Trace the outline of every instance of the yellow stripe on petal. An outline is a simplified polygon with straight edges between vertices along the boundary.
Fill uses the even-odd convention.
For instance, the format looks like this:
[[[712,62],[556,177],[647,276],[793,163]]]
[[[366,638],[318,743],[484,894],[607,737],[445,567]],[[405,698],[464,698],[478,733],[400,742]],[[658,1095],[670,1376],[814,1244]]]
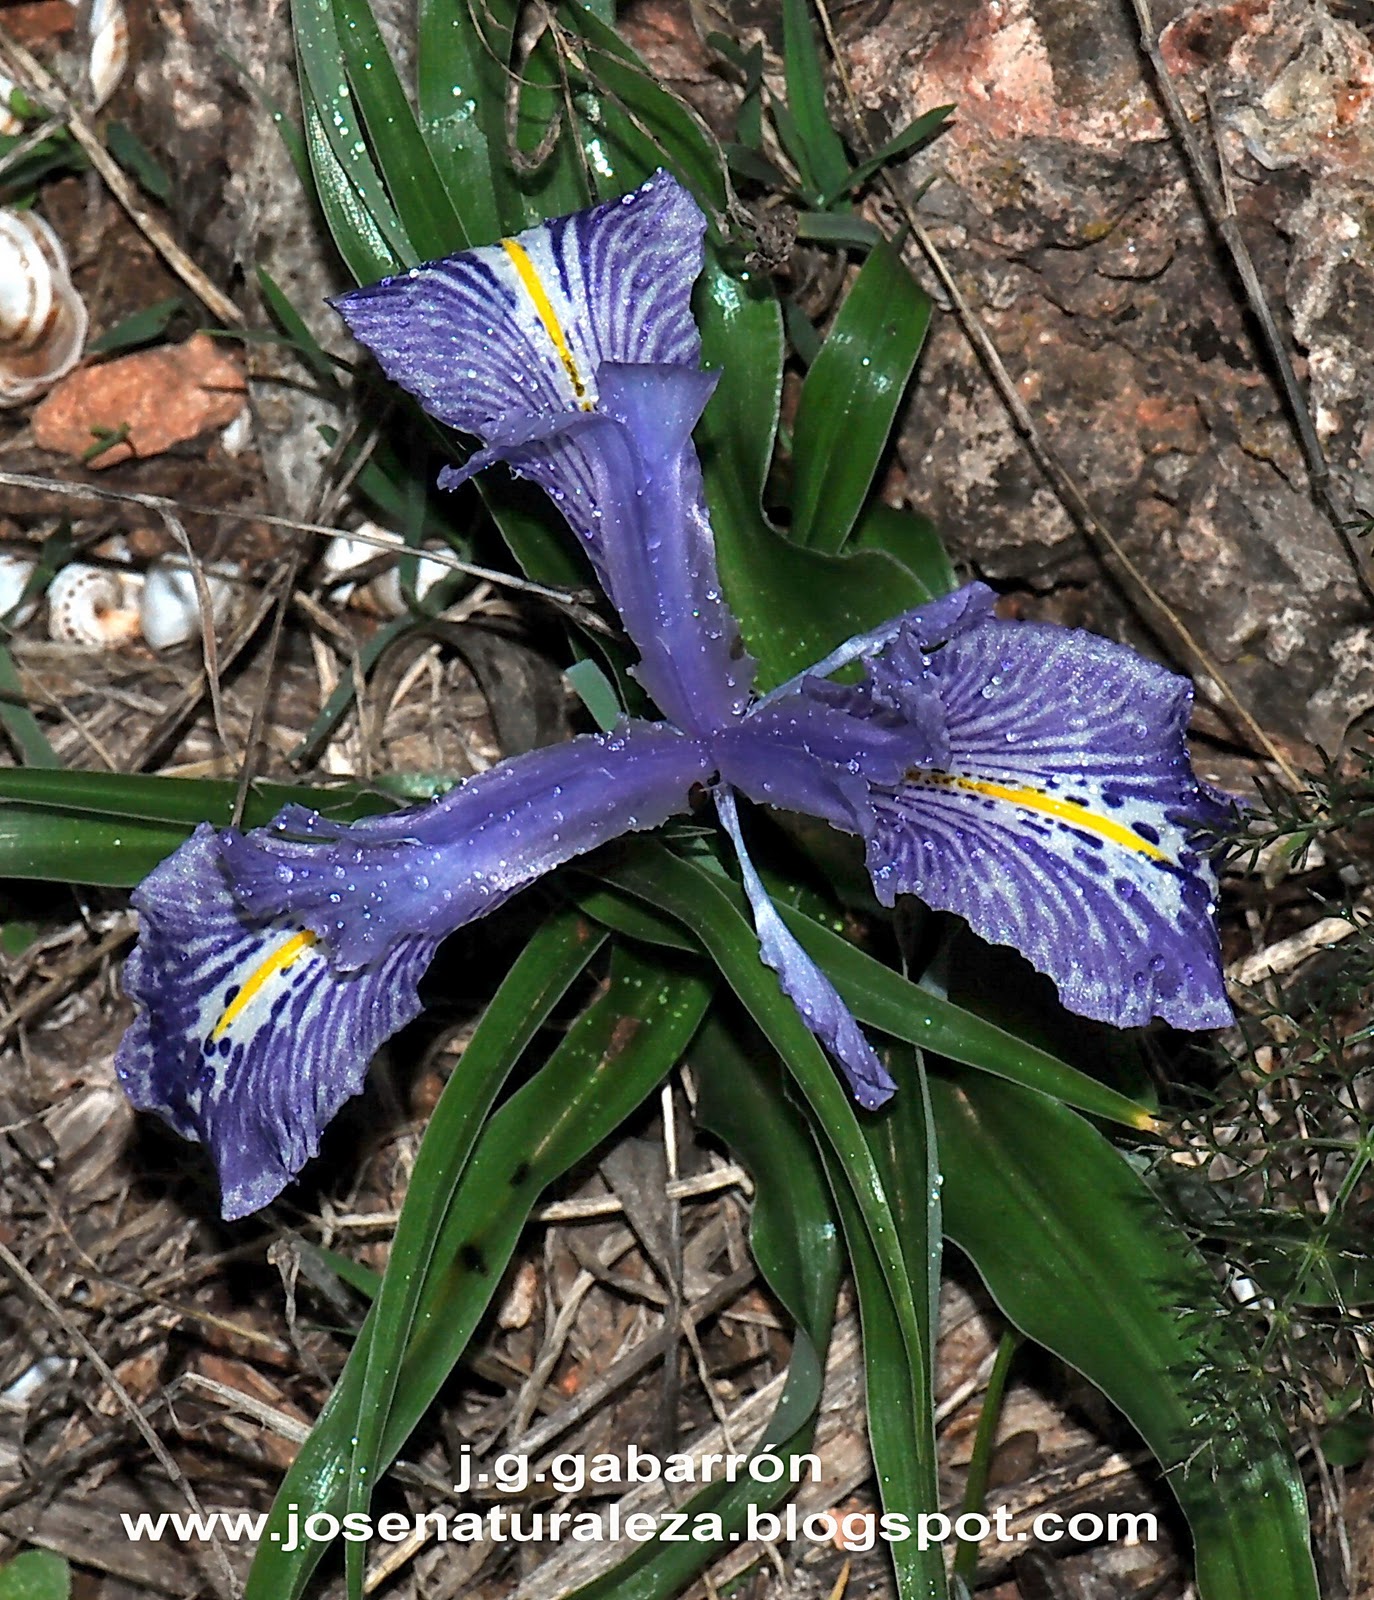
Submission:
[[[284,972],[307,950],[316,943],[316,935],[308,930],[303,930],[287,938],[263,959],[244,982],[217,1022],[210,1035],[212,1041],[218,1040],[232,1025],[272,978]]]
[[[587,387],[579,371],[555,309],[536,268],[524,247],[515,240],[507,238],[500,241],[533,305],[536,313],[551,341],[571,383],[581,409],[592,410],[592,403],[587,397]]]
[[[917,770],[907,774],[907,782],[973,793],[1033,811],[1044,813],[1083,831],[1155,860],[1168,861],[1166,852],[1127,826],[1073,801],[1067,800],[1030,786],[1010,785],[933,770]]]

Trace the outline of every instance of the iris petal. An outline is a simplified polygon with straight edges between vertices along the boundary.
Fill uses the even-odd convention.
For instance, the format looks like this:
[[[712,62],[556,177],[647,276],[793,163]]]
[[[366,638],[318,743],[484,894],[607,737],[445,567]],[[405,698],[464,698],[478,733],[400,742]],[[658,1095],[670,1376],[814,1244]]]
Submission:
[[[374,352],[385,373],[444,423],[486,439],[512,417],[595,408],[597,371],[604,361],[697,366],[701,344],[689,305],[692,287],[702,267],[705,219],[687,191],[662,170],[629,196],[528,229],[511,240],[461,253],[342,295],[334,302],[357,338]]]
[[[1217,808],[1192,774],[1184,737],[1192,694],[1187,682],[1104,638],[1051,626],[986,619],[967,628],[930,657],[930,670],[945,709],[949,756],[941,768],[912,771],[896,788],[874,794],[878,823],[868,850],[875,891],[889,905],[898,892],[912,892],[934,907],[959,913],[985,940],[1012,945],[1056,983],[1067,1007],[1118,1026],[1140,1025],[1156,1015],[1187,1029],[1220,1026],[1230,1021],[1214,921],[1216,879],[1198,836]],[[902,655],[921,643],[908,632],[878,670],[899,678]]]
[[[222,836],[223,855],[236,896],[248,915],[260,920],[288,917],[320,937],[333,964],[346,970],[365,965],[405,936],[420,933],[434,940],[496,909],[514,894],[560,864],[627,832],[655,827],[686,807],[691,786],[710,773],[707,752],[669,725],[629,722],[611,734],[586,736],[507,759],[427,805],[343,825],[300,807],[288,807],[267,828]]]
[[[686,805],[691,785],[709,771],[705,751],[667,725],[631,724],[611,735],[584,738],[513,758],[430,805],[345,826],[292,806],[272,826],[244,836],[203,827],[139,887],[133,902],[141,915],[140,942],[125,968],[125,988],[140,1009],[122,1044],[116,1067],[136,1107],[159,1112],[178,1132],[207,1144],[221,1176],[225,1217],[242,1216],[270,1201],[316,1151],[322,1130],[347,1098],[359,1092],[372,1054],[421,1009],[415,987],[444,935],[486,913],[559,863],[632,829],[656,826]]]
[[[478,436],[486,448],[440,481],[450,488],[498,459],[545,488],[573,528],[642,658],[641,678],[667,717],[692,732],[704,731],[742,714],[753,674],[721,589],[691,433],[716,381],[699,370],[699,340],[690,309],[691,288],[702,266],[704,218],[686,190],[661,171],[632,195],[344,295],[335,303],[357,338],[375,353],[385,372],[443,421]]]
[[[754,801],[822,818],[835,827],[870,839],[876,823],[872,797],[873,785],[897,785],[908,768],[940,764],[948,754],[943,707],[933,688],[918,675],[905,686],[900,705],[879,702],[868,683],[851,688],[804,676],[784,699],[769,699],[753,708],[741,724],[717,734],[712,746],[721,776]]]
[[[137,1109],[158,1111],[181,1135],[206,1143],[219,1170],[224,1217],[240,1218],[268,1203],[316,1151],[322,1131],[346,1100],[359,1092],[368,1063],[379,1046],[420,1011],[417,983],[432,957],[436,942],[416,935],[401,940],[377,963],[363,971],[343,974],[329,965],[311,934],[286,920],[264,927],[245,923],[224,874],[216,831],[203,824],[190,841],[146,879],[132,898],[142,920],[139,945],[125,966],[124,987],[141,1009],[120,1045],[116,1072]]]
[[[744,845],[734,795],[727,786],[717,792],[717,807],[723,825],[732,838],[740,866],[743,885],[751,906],[760,948],[760,959],[777,974],[781,988],[794,1005],[809,1030],[819,1039],[841,1068],[857,1101],[866,1109],[877,1109],[891,1097],[897,1086],[830,981],[788,930],[762,883]]]

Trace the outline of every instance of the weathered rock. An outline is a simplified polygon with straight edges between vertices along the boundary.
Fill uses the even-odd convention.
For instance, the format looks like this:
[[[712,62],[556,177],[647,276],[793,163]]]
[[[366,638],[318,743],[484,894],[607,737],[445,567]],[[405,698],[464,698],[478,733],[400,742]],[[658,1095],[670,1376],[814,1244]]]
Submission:
[[[179,178],[170,203],[180,229],[216,281],[228,284],[260,327],[271,322],[257,292],[257,271],[261,267],[287,295],[318,341],[337,354],[355,349],[325,299],[351,285],[311,195],[305,192],[269,105],[279,105],[293,121],[300,121],[289,0],[225,6],[221,0],[149,0],[136,51],[137,126],[152,148],[177,153]],[[307,368],[281,343],[249,345],[247,359],[255,438],[277,509],[299,517],[310,511],[329,449],[320,428],[341,425],[336,402],[322,395]],[[381,0],[373,6],[390,49],[405,68],[411,27],[406,0]]]
[[[1298,442],[1228,262],[1219,252],[1161,111],[1128,7],[1069,0],[990,0],[975,6],[947,3],[897,9],[861,32],[857,11],[841,27],[847,66],[864,110],[895,130],[917,110],[951,100],[959,106],[952,129],[902,177],[909,184],[937,177],[922,208],[1050,443],[1079,479],[1095,507],[1264,724],[1280,735],[1334,746],[1374,700],[1374,636],[1347,557],[1311,494]],[[1339,497],[1355,509],[1374,503],[1374,253],[1369,238],[1374,212],[1374,53],[1346,11],[1321,0],[1238,0],[1234,5],[1154,6],[1166,59],[1206,145],[1211,97],[1238,218],[1280,325],[1293,337]],[[1028,458],[958,327],[947,317],[935,327],[902,446],[913,498],[939,522],[959,559],[992,578],[1042,592],[1069,589],[1077,615],[1114,632],[1137,633],[1069,519]]]

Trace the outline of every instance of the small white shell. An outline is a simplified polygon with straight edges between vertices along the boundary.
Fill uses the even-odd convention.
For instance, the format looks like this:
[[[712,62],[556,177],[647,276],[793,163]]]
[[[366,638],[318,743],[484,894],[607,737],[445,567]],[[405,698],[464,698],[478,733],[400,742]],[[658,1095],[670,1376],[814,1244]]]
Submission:
[[[144,581],[141,574],[72,562],[57,574],[48,590],[49,634],[54,641],[108,649],[135,639],[140,632],[139,602]]]
[[[35,1361],[0,1394],[0,1401],[11,1407],[25,1406],[54,1378],[72,1368],[74,1364],[66,1357],[48,1355]]]
[[[71,282],[62,245],[47,223],[33,211],[0,210],[0,408],[20,404],[43,392],[75,366],[81,355],[88,326],[87,310]]]
[[[351,601],[356,607],[388,618],[404,616],[409,609],[402,593],[399,566],[392,566],[361,588]],[[416,564],[414,591],[417,600],[422,600],[433,587],[450,572],[450,568],[434,560],[421,557]]]
[[[339,534],[327,546],[321,562],[321,576],[336,578],[374,563],[384,552],[374,540],[404,550],[404,540],[396,533],[371,522],[363,522],[356,531],[370,536],[370,541]],[[401,592],[399,568],[393,565],[360,587],[350,584],[338,584],[329,591],[338,601],[382,617],[400,617],[409,610]],[[416,599],[423,599],[451,570],[446,564],[422,556],[417,563],[414,584]]]
[[[164,650],[197,638],[202,630],[202,615],[193,572],[183,558],[168,557],[157,560],[149,568],[143,587],[140,605],[141,632],[146,643],[155,650]],[[214,624],[222,625],[232,614],[237,596],[237,587],[232,580],[238,576],[237,569],[227,564],[212,564],[205,568],[206,587],[209,593]]]
[[[0,136],[15,137],[22,133],[24,126],[23,120],[12,111],[9,103],[10,97],[17,86],[4,74],[0,72]]]
[[[126,69],[129,55],[129,39],[127,19],[121,0],[94,0],[89,25],[91,43],[88,61],[88,75],[91,87],[93,110],[100,110],[113,94]]]
[[[246,405],[232,421],[225,426],[219,437],[221,447],[229,457],[237,458],[254,445],[254,434],[252,412],[250,407]]]
[[[0,622],[8,618],[10,626],[18,626],[28,621],[36,613],[38,602],[33,599],[24,604],[23,608],[11,617],[11,613],[21,600],[24,590],[35,569],[36,562],[12,553],[0,553]]]

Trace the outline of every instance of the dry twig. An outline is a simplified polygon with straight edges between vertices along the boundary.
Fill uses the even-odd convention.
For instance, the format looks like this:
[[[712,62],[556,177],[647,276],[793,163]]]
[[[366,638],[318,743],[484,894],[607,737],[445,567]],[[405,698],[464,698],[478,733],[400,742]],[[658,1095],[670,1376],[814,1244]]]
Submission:
[[[170,1480],[182,1494],[195,1515],[205,1520],[205,1511],[193,1487],[140,1408],[103,1356],[4,1242],[0,1240],[0,1265],[54,1326],[90,1363],[140,1434]],[[240,1586],[221,1537],[215,1532],[211,1537],[211,1544],[227,1593],[234,1596],[241,1595]]]
[[[176,241],[166,227],[140,203],[135,186],[106,150],[104,143],[76,105],[69,90],[44,67],[33,54],[0,27],[0,62],[31,98],[59,114],[97,172],[137,228],[218,322],[231,328],[244,326],[244,315],[230,298],[217,288]]]

